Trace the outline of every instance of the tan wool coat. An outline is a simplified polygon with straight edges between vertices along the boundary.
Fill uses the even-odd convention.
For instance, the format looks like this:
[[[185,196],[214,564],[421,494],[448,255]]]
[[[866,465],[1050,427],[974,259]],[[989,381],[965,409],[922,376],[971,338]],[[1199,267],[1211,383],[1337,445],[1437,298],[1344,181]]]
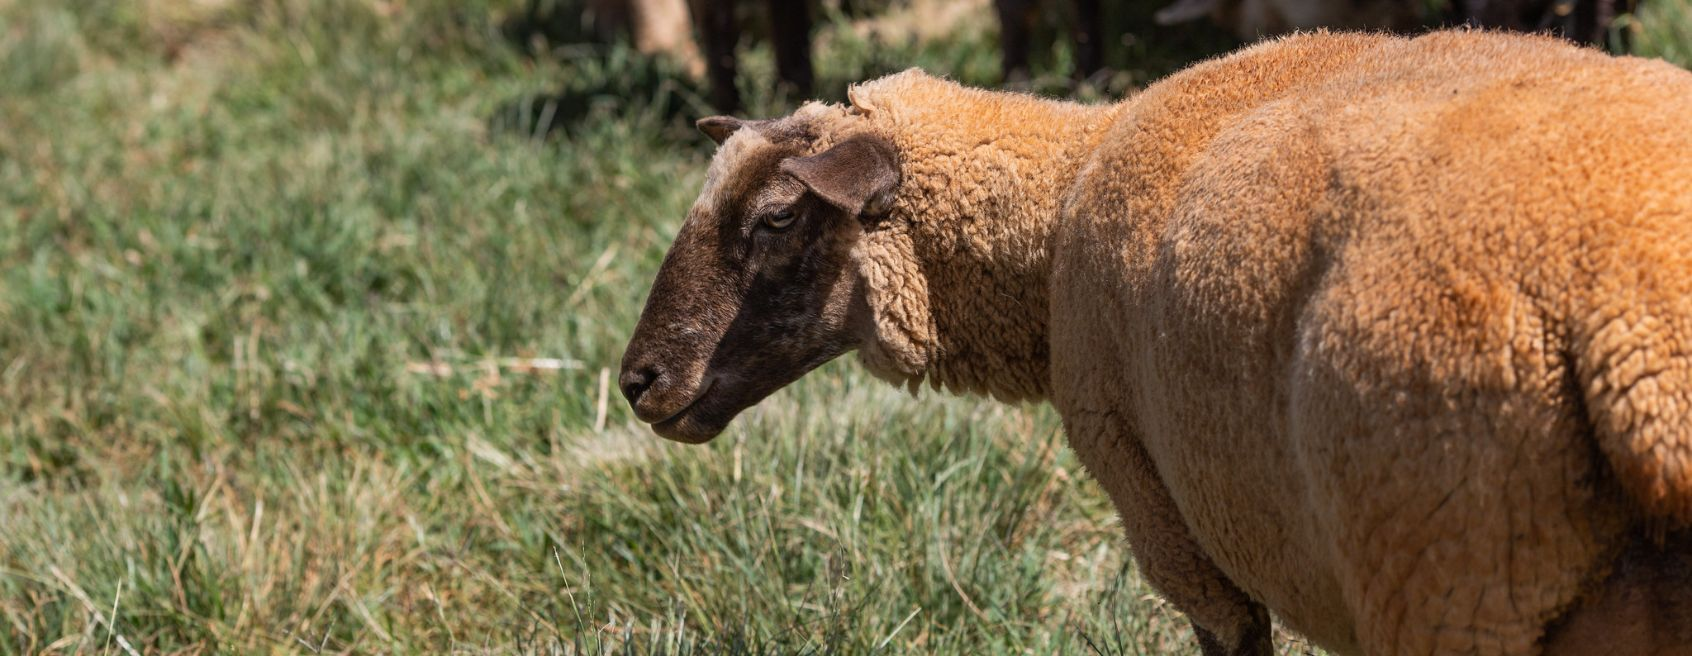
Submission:
[[[924,262],[927,275],[871,287],[914,297],[871,306],[931,306],[889,314],[890,345],[919,344],[920,372],[941,384],[1017,398],[1048,397],[1062,413],[1074,447],[1117,503],[1146,576],[1200,623],[1226,634],[1254,599],[1324,646],[1348,653],[1532,653],[1550,625],[1595,585],[1641,525],[1684,526],[1692,519],[1692,122],[1692,75],[1659,62],[1612,58],[1545,39],[1459,31],[1410,40],[1365,35],[1308,35],[1281,40],[1188,70],[1115,107],[1081,108],[969,90],[915,73],[864,84],[851,97],[901,148],[908,187],[900,191],[911,234],[891,237],[894,261]],[[972,137],[1001,154],[977,158],[967,146]]]
[[[888,213],[852,230],[848,265],[866,315],[857,349],[869,369],[896,383],[1052,403],[1062,415],[1071,446],[1114,501],[1143,575],[1193,620],[1207,654],[1268,653],[1268,614],[1338,654],[1674,654],[1692,647],[1692,251],[1692,74],[1660,62],[1611,56],[1544,38],[1459,30],[1417,37],[1316,33],[1287,37],[1189,68],[1116,105],[1088,106],[973,89],[913,71],[854,86],[848,105],[817,105],[726,139],[701,208],[721,189],[756,189],[738,163],[823,152],[852,135],[873,134],[896,152],[899,179]]]

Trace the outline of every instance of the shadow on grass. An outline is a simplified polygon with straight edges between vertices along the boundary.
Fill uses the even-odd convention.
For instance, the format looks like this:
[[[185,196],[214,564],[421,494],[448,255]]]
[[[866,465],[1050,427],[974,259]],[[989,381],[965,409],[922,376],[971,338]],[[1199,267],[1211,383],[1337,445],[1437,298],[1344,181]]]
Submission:
[[[519,636],[513,645],[515,653],[532,654],[567,654],[585,656],[825,656],[850,653],[839,641],[824,641],[821,645],[813,641],[798,642],[760,639],[744,628],[730,628],[718,636],[701,638],[686,635],[680,628],[671,634],[648,635],[636,632],[633,627],[624,627],[619,633],[580,633],[566,641],[553,636],[543,636],[538,628],[529,636]]]
[[[670,615],[667,622],[652,622],[642,627],[630,622],[611,621],[593,626],[573,608],[565,611],[549,603],[547,617],[538,618],[513,636],[513,652],[527,654],[567,654],[578,656],[825,656],[882,651],[893,637],[872,649],[850,640],[848,622],[860,608],[836,606],[816,621],[793,626],[772,636],[761,632],[752,618],[744,618],[736,624],[692,626],[685,612]]]

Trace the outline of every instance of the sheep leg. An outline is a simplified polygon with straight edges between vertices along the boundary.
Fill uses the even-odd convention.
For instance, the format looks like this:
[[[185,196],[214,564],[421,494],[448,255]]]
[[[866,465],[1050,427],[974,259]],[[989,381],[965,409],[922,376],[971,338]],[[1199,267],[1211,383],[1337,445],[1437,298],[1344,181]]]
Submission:
[[[1273,654],[1273,643],[1270,629],[1272,625],[1266,608],[1259,604],[1251,603],[1249,608],[1253,621],[1241,630],[1242,635],[1233,646],[1222,641],[1214,634],[1195,623],[1193,628],[1200,646],[1202,656],[1264,656]]]
[[[1612,656],[1692,656],[1692,536],[1686,536],[1663,547],[1637,546],[1621,556],[1604,582],[1548,631],[1543,656],[1575,656],[1587,654],[1608,654]]]
[[[1251,599],[1219,569],[1195,539],[1137,437],[1115,420],[1115,413],[1081,413],[1079,417],[1064,414],[1070,442],[1089,472],[1103,485],[1119,513],[1136,562],[1144,579],[1191,620],[1204,656],[1268,656],[1273,653],[1269,616],[1265,608]]]
[[[1030,0],[995,0],[994,4],[1000,23],[1000,45],[1002,60],[1002,78],[1006,84],[1026,82],[1029,75],[1029,62],[1034,14],[1034,6]]]
[[[788,92],[795,94],[798,98],[808,98],[812,95],[814,75],[810,49],[812,23],[807,3],[790,0],[769,0],[768,7],[771,24],[771,39],[774,44],[778,78]]]
[[[729,115],[740,108],[741,98],[736,84],[737,72],[736,48],[740,39],[739,28],[735,19],[735,3],[731,0],[695,0],[695,15],[699,21],[705,56],[705,65],[709,88],[710,103],[717,111]]]
[[[1102,27],[1100,23],[1100,0],[1076,0],[1076,21],[1073,32],[1075,44],[1075,68],[1072,76],[1077,80],[1086,80],[1103,68],[1103,53],[1104,47]]]

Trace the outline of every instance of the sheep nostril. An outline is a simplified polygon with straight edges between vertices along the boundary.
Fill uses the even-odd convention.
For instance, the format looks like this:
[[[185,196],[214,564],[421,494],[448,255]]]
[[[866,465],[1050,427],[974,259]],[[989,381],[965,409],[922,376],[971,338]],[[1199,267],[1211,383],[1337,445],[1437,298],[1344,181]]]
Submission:
[[[640,367],[626,370],[619,376],[619,385],[622,392],[631,405],[638,403],[639,399],[658,377],[657,371],[652,367]]]

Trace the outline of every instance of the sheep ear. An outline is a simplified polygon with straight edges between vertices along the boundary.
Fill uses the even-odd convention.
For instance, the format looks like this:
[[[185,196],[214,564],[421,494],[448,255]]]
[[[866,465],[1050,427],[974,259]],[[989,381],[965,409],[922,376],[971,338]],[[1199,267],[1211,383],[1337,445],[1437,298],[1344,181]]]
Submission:
[[[713,140],[717,145],[721,145],[735,132],[745,126],[748,122],[729,116],[711,116],[696,120],[696,127],[703,133]]]
[[[781,164],[782,171],[795,177],[819,198],[853,215],[877,216],[887,213],[891,208],[895,190],[901,180],[896,153],[891,143],[884,138],[868,134],[859,134],[847,138],[822,153],[807,157],[788,159]]]

